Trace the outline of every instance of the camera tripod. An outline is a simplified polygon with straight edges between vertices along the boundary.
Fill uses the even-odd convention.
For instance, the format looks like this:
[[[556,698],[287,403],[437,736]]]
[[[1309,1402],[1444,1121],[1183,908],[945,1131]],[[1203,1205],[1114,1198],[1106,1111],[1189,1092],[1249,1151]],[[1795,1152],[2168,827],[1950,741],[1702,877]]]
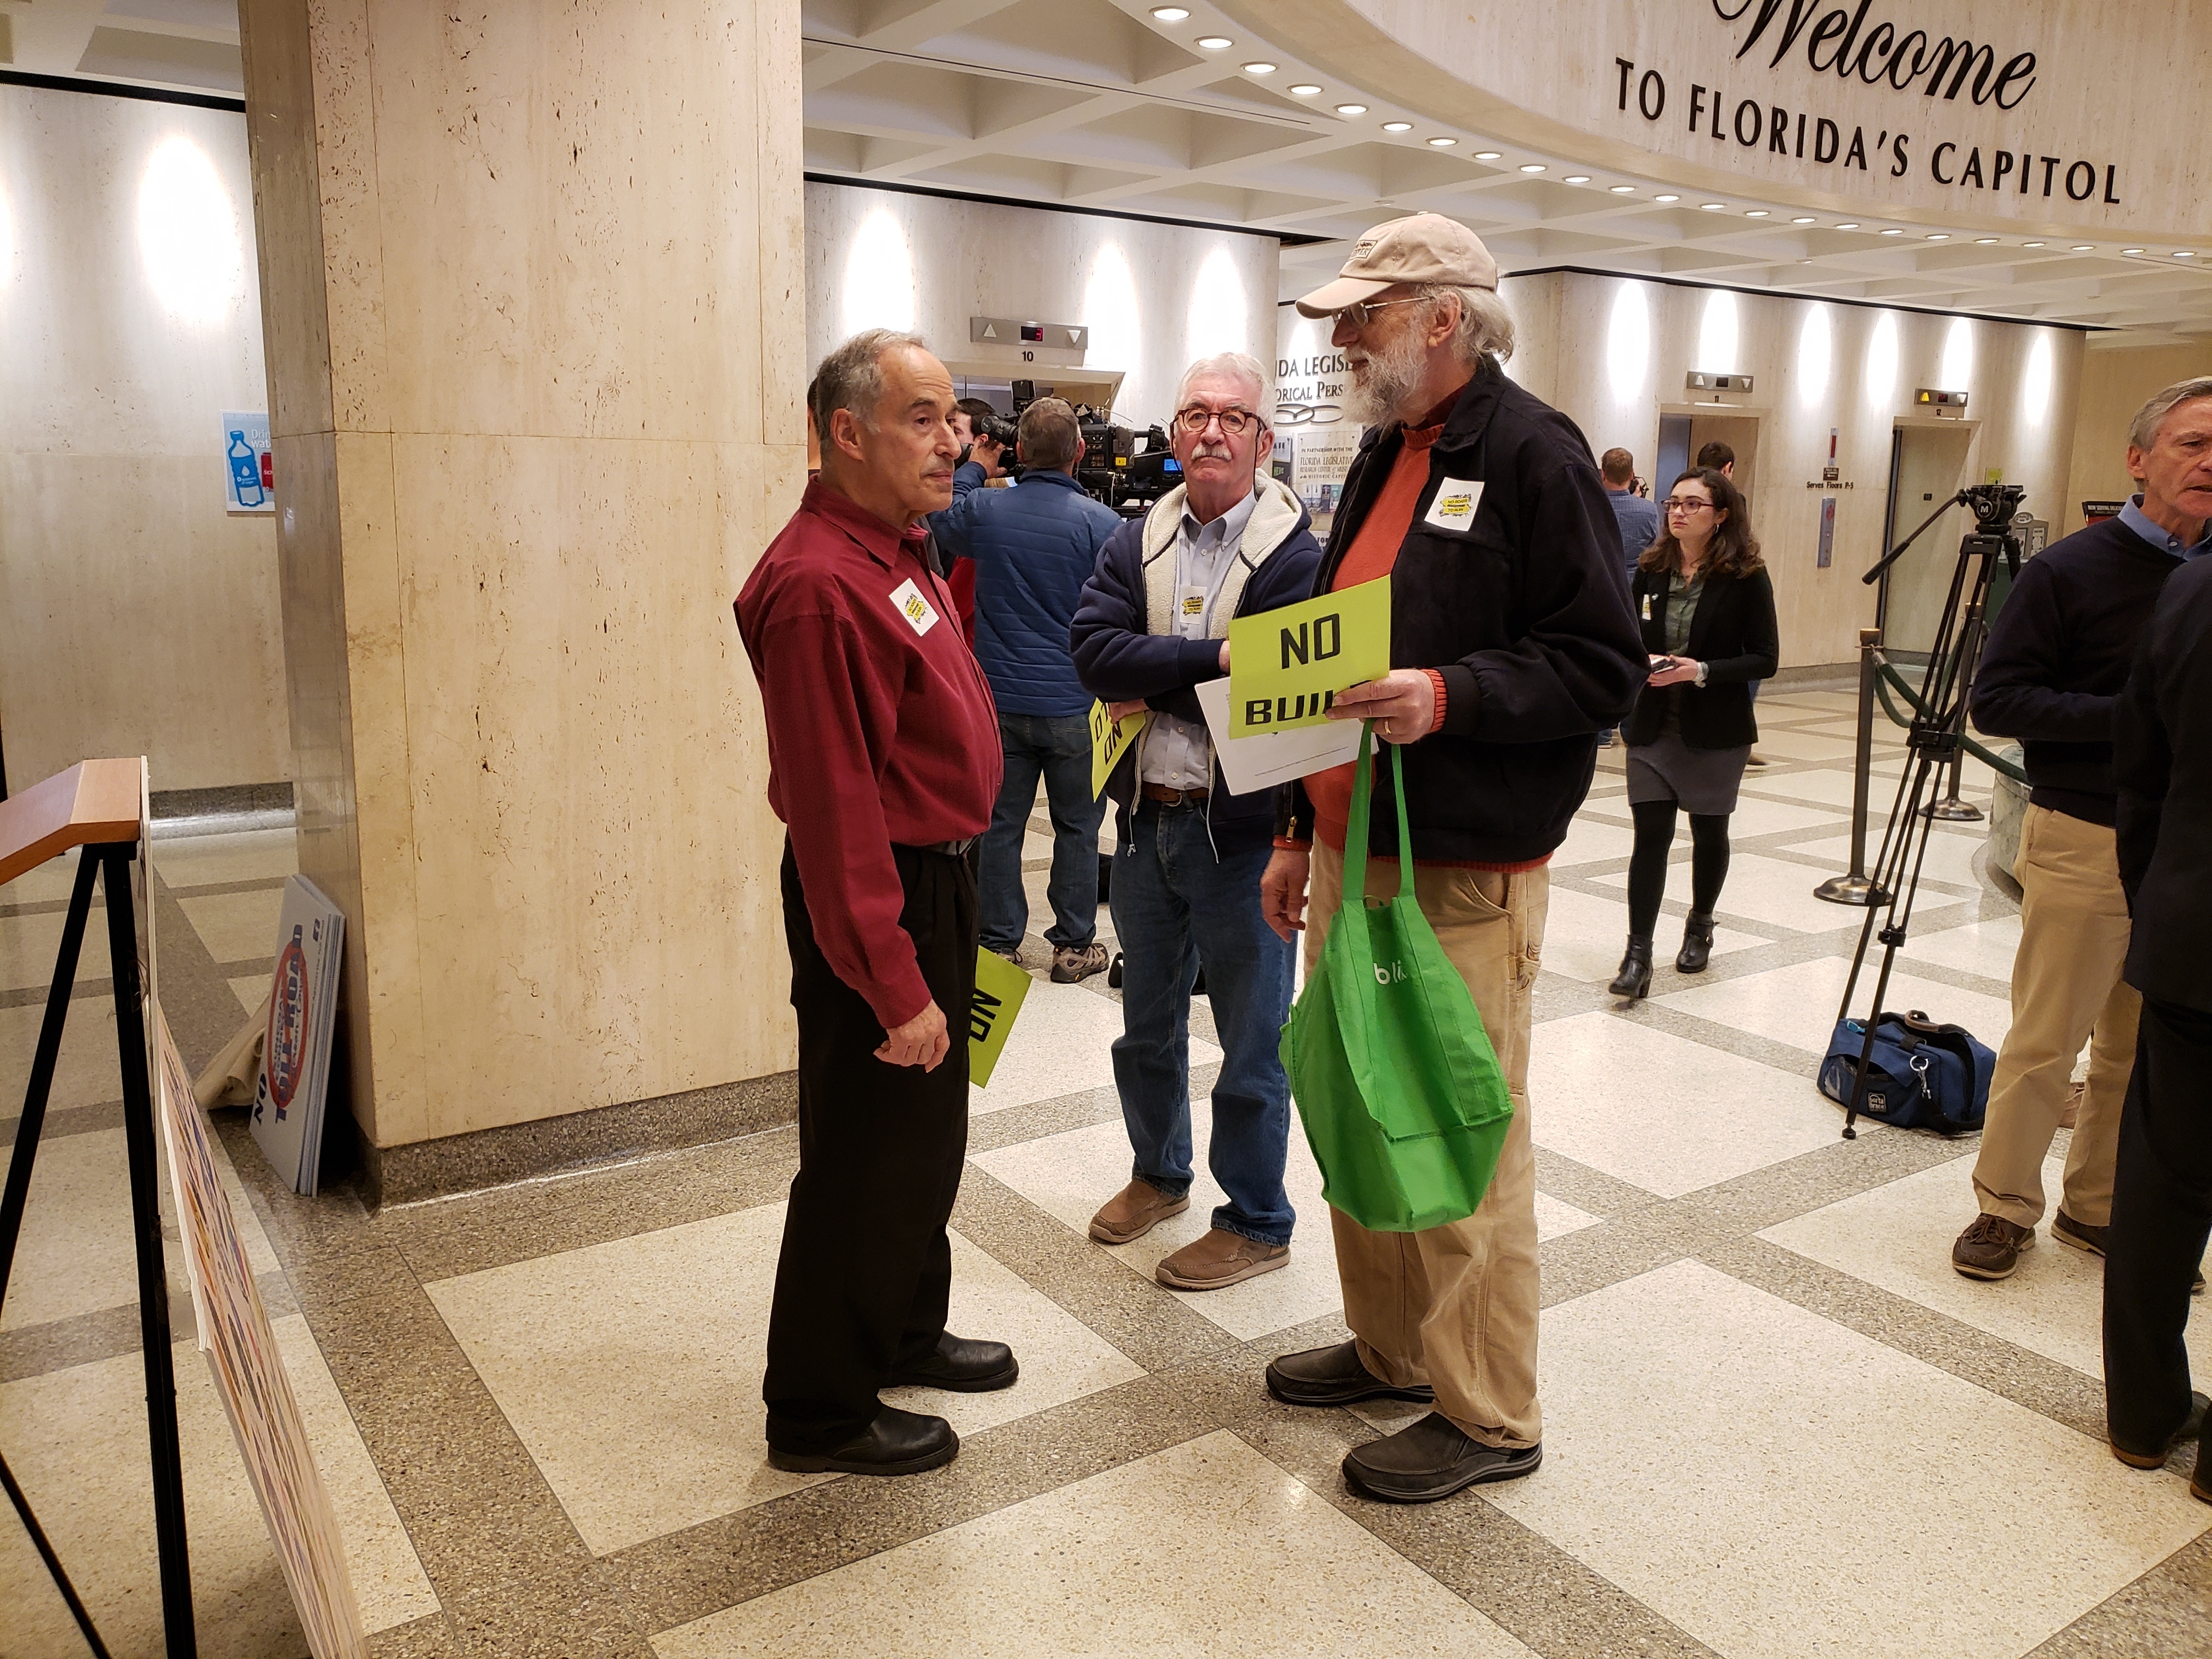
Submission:
[[[1868,911],[1838,1011],[1838,1022],[1847,1019],[1870,946],[1878,939],[1884,947],[1842,1136],[1856,1139],[1856,1122],[1868,1098],[1870,1054],[1897,953],[1905,942],[1929,835],[1940,805],[1934,794],[1945,770],[1959,764],[1972,680],[1978,661],[1990,592],[2000,556],[2011,575],[2017,575],[2021,549],[2009,525],[2026,492],[2021,485],[1987,484],[1960,489],[1867,573],[1862,580],[1872,585],[1941,517],[1956,505],[1969,505],[1976,514],[1977,527],[1963,537],[1937,632],[1923,673],[1917,709],[1907,736],[1909,759],[1900,775],[1867,895]]]

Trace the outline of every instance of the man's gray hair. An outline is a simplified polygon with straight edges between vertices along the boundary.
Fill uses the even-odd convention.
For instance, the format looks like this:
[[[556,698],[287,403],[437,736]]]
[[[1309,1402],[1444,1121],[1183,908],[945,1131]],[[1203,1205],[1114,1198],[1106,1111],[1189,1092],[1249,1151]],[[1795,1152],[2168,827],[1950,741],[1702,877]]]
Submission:
[[[1516,325],[1510,308],[1493,289],[1427,283],[1418,286],[1415,297],[1437,304],[1448,295],[1456,295],[1461,302],[1458,323],[1452,343],[1464,364],[1474,368],[1485,356],[1496,358],[1501,364],[1511,356],[1516,345]]]
[[[1052,471],[1065,470],[1082,449],[1080,426],[1070,404],[1058,398],[1043,398],[1027,404],[1019,419],[1018,428],[1018,459],[1024,467]]]
[[[821,443],[830,444],[831,416],[839,409],[850,410],[863,424],[872,428],[884,392],[883,356],[891,350],[908,347],[927,350],[926,342],[916,334],[885,329],[874,329],[858,333],[835,348],[820,363],[812,386],[811,410]]]
[[[2199,398],[2212,398],[2212,376],[2198,376],[2168,386],[2152,396],[2136,413],[2130,430],[2130,444],[2138,449],[2148,450],[2154,447],[2166,418],[2178,404]]]
[[[1265,403],[1267,387],[1266,369],[1255,357],[1243,352],[1228,351],[1198,359],[1186,368],[1177,385],[1171,415],[1183,409],[1189,387],[1194,380],[1205,375],[1249,380],[1254,388],[1255,406]],[[1260,416],[1263,424],[1271,424],[1269,410],[1256,406],[1253,412]]]

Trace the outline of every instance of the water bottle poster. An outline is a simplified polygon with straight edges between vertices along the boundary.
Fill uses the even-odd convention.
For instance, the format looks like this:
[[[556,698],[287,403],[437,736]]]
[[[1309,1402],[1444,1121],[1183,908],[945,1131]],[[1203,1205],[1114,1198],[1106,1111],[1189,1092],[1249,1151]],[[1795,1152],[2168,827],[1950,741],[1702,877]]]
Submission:
[[[274,481],[268,416],[265,413],[231,411],[222,415],[227,510],[232,513],[270,513],[274,511]]]

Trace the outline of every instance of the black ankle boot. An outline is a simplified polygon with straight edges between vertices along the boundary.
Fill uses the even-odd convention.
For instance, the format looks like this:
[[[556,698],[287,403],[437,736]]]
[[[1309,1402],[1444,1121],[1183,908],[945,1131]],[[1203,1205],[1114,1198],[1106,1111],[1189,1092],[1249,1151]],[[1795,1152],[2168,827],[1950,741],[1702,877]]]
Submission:
[[[1678,971],[1686,974],[1701,972],[1708,966],[1714,938],[1714,921],[1711,915],[1692,912],[1686,919],[1683,942],[1675,963]]]
[[[1641,999],[1647,995],[1652,978],[1652,942],[1650,934],[1631,934],[1619,973],[1609,988],[1611,994],[1623,998]]]

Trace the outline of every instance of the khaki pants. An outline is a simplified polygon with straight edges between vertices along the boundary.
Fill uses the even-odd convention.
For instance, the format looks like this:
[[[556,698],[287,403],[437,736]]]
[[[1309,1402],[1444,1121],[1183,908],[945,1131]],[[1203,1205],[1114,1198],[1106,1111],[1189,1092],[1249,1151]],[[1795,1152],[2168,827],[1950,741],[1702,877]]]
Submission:
[[[2032,804],[2023,821],[2014,873],[2022,888],[2021,935],[2012,976],[2012,1024],[1997,1058],[1973,1182],[1981,1211],[2031,1228],[2046,1213],[2041,1170],[2057,1129],[2077,1055],[2093,1036],[2090,1067],[2064,1173],[2062,1206],[2073,1220],[2097,1227],[2110,1222],[2120,1115],[2134,1061],[2142,998],[2120,979],[2131,927],[2117,866],[2115,831]]]
[[[1438,1411],[1468,1435],[1487,1445],[1525,1449],[1540,1438],[1536,1372],[1540,1299],[1534,1166],[1526,1091],[1533,998],[1547,907],[1547,870],[1510,875],[1451,868],[1416,869],[1416,888],[1421,908],[1472,993],[1508,1082],[1515,1112],[1495,1176],[1476,1213],[1466,1220],[1411,1234],[1372,1232],[1332,1208],[1331,1218],[1347,1321],[1367,1368],[1395,1386],[1433,1384]],[[1313,850],[1305,949],[1306,972],[1315,971],[1328,923],[1342,901],[1343,857],[1318,843]],[[1367,886],[1370,896],[1395,896],[1401,877],[1397,861],[1370,860]]]

